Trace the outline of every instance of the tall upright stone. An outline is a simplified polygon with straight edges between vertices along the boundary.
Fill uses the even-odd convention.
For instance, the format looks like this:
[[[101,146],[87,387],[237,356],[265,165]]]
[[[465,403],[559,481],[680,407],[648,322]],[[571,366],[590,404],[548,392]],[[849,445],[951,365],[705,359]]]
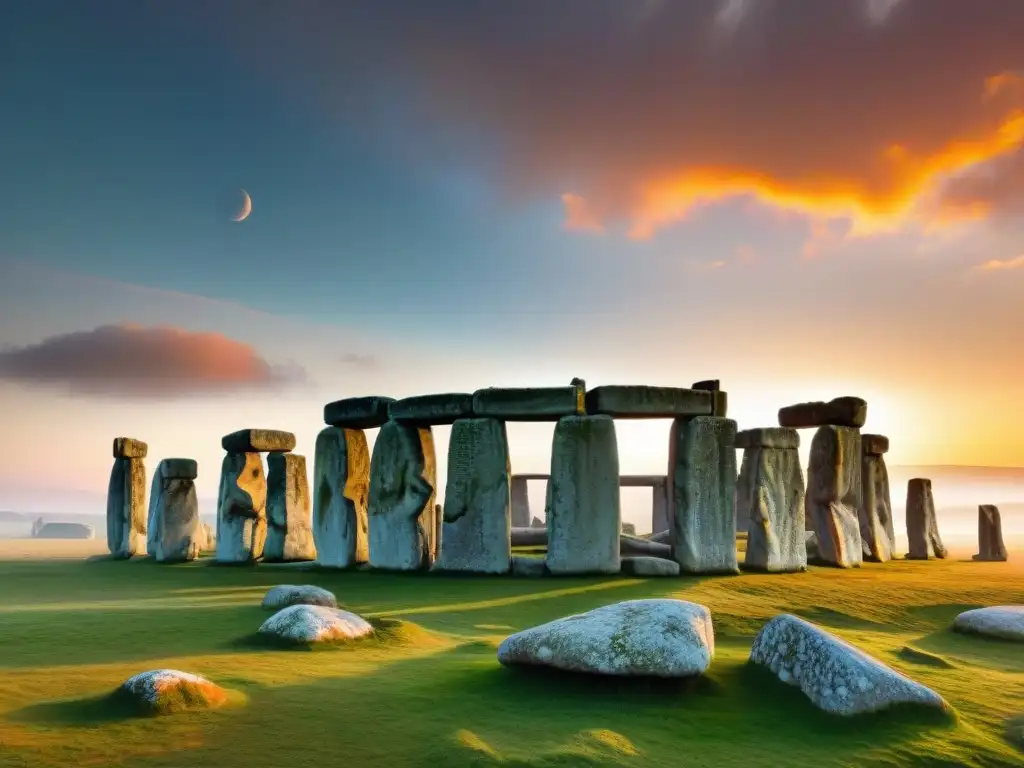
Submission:
[[[652,490],[652,533],[659,533],[670,530],[668,489],[667,485],[658,486],[654,486]]]
[[[452,427],[448,453],[448,471],[439,555],[434,567],[438,570],[484,573],[507,573],[511,563],[510,462],[505,423],[489,417],[457,420]]]
[[[120,437],[113,440],[113,464],[108,489],[106,518],[107,524],[107,543],[110,554],[116,558],[129,558],[146,550],[146,480],[144,460],[148,452],[147,443],[130,438]]]
[[[294,453],[270,452],[267,461],[268,468],[267,481],[267,535],[263,560],[271,562],[309,561],[316,559],[316,550],[311,523],[311,510],[305,457]]]
[[[798,451],[800,434],[794,429],[780,427],[747,430],[737,434],[736,445],[744,450],[737,490],[737,515],[747,519],[748,536],[744,564],[746,568],[771,572],[790,572],[806,570],[807,561],[805,539],[805,482]]]
[[[431,566],[431,550],[436,481],[436,459],[431,427],[403,421],[390,420],[381,427],[371,457],[368,511],[369,533],[369,562],[372,567],[391,570],[418,570]]]
[[[993,505],[979,505],[978,531],[979,535],[979,551],[972,559],[979,561],[1006,561],[1008,557],[1007,550],[1004,543],[1001,528],[1001,518],[999,509]]]
[[[160,469],[158,464],[158,468],[154,471],[150,487],[147,516],[146,535],[146,554],[150,557],[156,558],[157,546],[158,527],[156,521],[160,491]]]
[[[197,462],[190,459],[172,458],[161,461],[154,474],[154,491],[157,495],[151,522],[155,529],[152,533],[154,560],[163,563],[175,563],[191,561],[197,558],[205,542],[205,534],[201,527],[197,497],[194,482],[198,473]]]
[[[511,515],[512,527],[525,527],[529,526],[531,518],[528,491],[528,483],[526,478],[522,477],[514,477],[511,481]]]
[[[817,537],[819,557],[823,563],[840,567],[859,567],[863,558],[863,546],[860,533],[859,510],[862,504],[861,437],[858,427],[824,425],[819,427],[812,439],[807,493],[805,499],[806,514]]]
[[[895,541],[889,480],[884,455],[889,449],[889,440],[884,435],[862,434],[862,501],[859,511],[859,522],[862,541],[863,558],[875,562],[889,561],[895,553]]]
[[[931,480],[924,478],[913,478],[908,481],[906,505],[906,522],[909,547],[907,559],[919,559],[926,560],[933,556],[941,559],[947,557],[947,551],[942,542],[938,529],[935,511]]]
[[[367,508],[370,476],[370,456],[364,431],[360,429],[328,426],[319,433],[316,442],[314,469],[314,496],[313,529],[318,564],[328,567],[347,568],[367,562],[369,557]]]
[[[735,420],[717,416],[697,416],[674,419],[670,434],[668,486],[673,554],[682,571],[694,573],[737,573],[735,502],[737,476],[735,444],[737,430]]]
[[[547,569],[554,574],[618,573],[621,567],[619,544],[621,521],[619,481],[619,459],[614,420],[608,416],[573,415],[561,418],[554,429],[550,475],[546,496],[546,521],[548,533]]]
[[[216,537],[216,561],[222,563],[250,563],[262,557],[266,538],[266,509],[267,485],[260,453],[254,452],[228,452],[222,461]]]

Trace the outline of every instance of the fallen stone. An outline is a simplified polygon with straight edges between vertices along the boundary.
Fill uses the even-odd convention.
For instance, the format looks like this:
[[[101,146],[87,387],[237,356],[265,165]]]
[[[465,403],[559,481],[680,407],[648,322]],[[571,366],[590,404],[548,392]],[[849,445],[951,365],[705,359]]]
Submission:
[[[323,418],[325,423],[338,428],[362,430],[380,427],[389,420],[389,408],[395,402],[395,398],[374,396],[347,398],[329,403],[324,407]]]
[[[554,431],[546,514],[549,537],[546,564],[552,574],[617,573],[621,568],[619,546],[621,520],[619,482],[619,460],[614,421],[609,416],[567,416],[559,420]]]
[[[533,557],[518,555],[513,555],[511,559],[511,571],[513,576],[522,577],[543,577],[547,571],[543,557]]]
[[[859,567],[863,557],[859,518],[859,512],[862,502],[860,432],[855,428],[831,425],[826,425],[819,427],[812,440],[805,505],[807,521],[816,533],[820,562],[839,567]]]
[[[226,454],[222,462],[220,486],[218,501],[218,518],[216,552],[216,561],[223,563],[251,563],[263,556],[266,537],[266,506],[267,486],[260,454],[256,452]]]
[[[759,428],[737,431],[735,445],[736,449],[759,448],[792,449],[799,449],[800,439],[799,433],[796,429],[784,427],[772,427],[768,428]]]
[[[358,615],[339,609],[319,605],[295,604],[278,611],[261,625],[258,632],[265,635],[270,635],[285,641],[297,644],[309,644],[353,640],[372,634],[374,630],[370,624]]]
[[[153,557],[159,563],[177,563],[195,560],[199,555],[202,547],[198,502],[193,479],[177,477],[169,473],[181,467],[172,463],[183,460],[162,460],[154,476],[159,479],[158,496],[152,522],[155,528]]]
[[[818,401],[795,404],[781,408],[778,413],[779,426],[799,429],[820,427],[827,425],[860,428],[865,424],[867,412],[867,402],[860,398],[847,396],[836,398],[827,402]]]
[[[1024,641],[1024,605],[1007,605],[1005,606],[995,606],[969,610],[959,614],[954,621],[953,628],[959,632],[983,635],[1008,640]]]
[[[1009,558],[1003,539],[1001,528],[1001,518],[999,509],[993,505],[979,505],[979,553],[973,556],[974,561],[1005,561]]]
[[[889,438],[883,435],[871,434],[862,434],[862,449],[865,454],[880,456],[883,455],[889,451]]]
[[[949,706],[937,693],[905,676],[859,649],[811,623],[792,615],[782,614],[774,618],[763,627],[755,639],[751,650],[750,661],[768,668],[787,684],[797,686],[819,708],[832,714],[847,716],[882,710],[897,704],[915,704],[949,711]]]
[[[672,558],[672,548],[670,544],[657,542],[644,538],[621,533],[619,545],[620,555],[625,556],[646,556],[660,558]]]
[[[397,421],[406,422],[420,426],[449,425],[460,419],[473,417],[473,395],[462,393],[446,393],[410,397],[398,400],[390,405],[389,410],[390,418]]]
[[[673,560],[659,557],[643,556],[628,556],[622,558],[622,573],[637,576],[678,576],[680,572],[679,564]]]
[[[277,585],[268,590],[261,603],[261,608],[276,610],[294,605],[315,605],[333,608],[337,607],[336,597],[333,593],[323,588],[313,585]]]
[[[129,558],[144,551],[146,547],[146,474],[143,458],[116,458],[112,468],[108,489],[106,517],[107,527],[107,546],[112,557],[122,559]]]
[[[864,449],[862,456],[862,502],[858,512],[863,559],[876,562],[885,562],[891,559],[895,553],[895,540],[889,480],[884,457],[881,453],[873,453]]]
[[[906,522],[909,545],[908,559],[928,559],[932,556],[943,560],[947,555],[947,551],[943,544],[938,530],[931,484],[931,479],[915,478],[908,481],[906,507]]]
[[[497,656],[502,665],[524,664],[548,666],[568,671],[619,676],[638,676],[672,678],[698,675],[707,670],[714,655],[714,634],[710,611],[703,605],[671,599],[644,599],[627,601],[604,606],[582,614],[562,618],[509,636],[500,644]]]
[[[67,522],[49,522],[41,524],[33,535],[33,538],[44,539],[88,540],[95,538],[95,532],[92,526],[86,524]]]
[[[262,429],[248,429],[235,432],[223,437],[221,442],[223,450],[228,453],[289,452],[295,449],[296,441],[295,434],[285,431]]]
[[[506,573],[510,567],[511,550],[510,489],[510,463],[508,441],[504,422],[491,418],[458,419],[452,426],[448,453],[448,469],[440,553],[434,566],[435,570],[481,573]]]
[[[807,553],[805,531],[805,482],[798,450],[790,441],[785,448],[752,446],[745,449],[737,490],[737,514],[747,520],[747,543],[744,558],[744,568],[769,572],[799,572],[807,569]]]
[[[475,417],[485,417],[509,421],[533,422],[548,421],[556,421],[563,416],[581,414],[585,411],[585,391],[583,387],[569,386],[565,387],[531,388],[489,388],[478,390],[473,394],[472,409]]]
[[[204,677],[172,669],[157,669],[136,674],[123,683],[116,692],[120,696],[126,698],[144,714],[163,715],[189,710],[210,709],[224,705],[228,699],[226,691]]]
[[[305,457],[294,453],[275,453],[268,455],[267,496],[267,534],[264,552],[264,560],[270,562],[284,562],[311,561],[316,559],[316,550],[311,522],[311,510]]]
[[[418,427],[413,423],[391,420],[382,427],[376,439],[371,460],[368,508],[369,538],[369,562],[372,567],[391,570],[420,570],[431,566],[431,545],[436,482],[436,460],[432,433],[429,427]]]
[[[511,524],[514,527],[529,527],[531,518],[527,479],[522,477],[513,477],[510,482],[511,484],[511,506],[510,510]]]
[[[715,408],[715,393],[708,390],[696,390],[667,387],[610,385],[597,387],[586,393],[586,413],[593,415],[605,415],[617,418],[674,418],[682,416],[712,415]]]
[[[313,537],[319,565],[337,568],[348,568],[369,561],[368,524],[367,512],[370,474],[370,456],[365,435],[362,430],[333,427],[322,429],[316,440],[314,471]]]
[[[673,522],[673,556],[685,573],[737,573],[735,504],[737,475],[735,444],[736,421],[714,416],[699,416],[691,418],[673,420],[670,436],[669,473],[670,517]]]
[[[147,457],[148,453],[148,445],[143,441],[127,437],[118,437],[113,439],[113,458],[133,458],[142,459]]]

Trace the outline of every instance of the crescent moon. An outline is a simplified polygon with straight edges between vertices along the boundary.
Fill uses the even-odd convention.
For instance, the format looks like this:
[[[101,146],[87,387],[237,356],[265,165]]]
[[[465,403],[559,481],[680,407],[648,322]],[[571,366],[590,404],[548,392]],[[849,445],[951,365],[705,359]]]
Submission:
[[[241,191],[243,198],[242,206],[237,215],[233,217],[233,222],[241,222],[248,218],[252,210],[252,203],[250,195],[243,188]]]

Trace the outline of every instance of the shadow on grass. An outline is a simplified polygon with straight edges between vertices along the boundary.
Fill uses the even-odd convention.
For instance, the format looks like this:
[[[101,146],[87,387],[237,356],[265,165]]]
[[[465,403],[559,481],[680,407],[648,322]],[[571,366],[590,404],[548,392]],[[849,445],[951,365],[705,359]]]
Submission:
[[[25,707],[7,714],[7,719],[14,722],[53,725],[80,726],[94,726],[138,717],[142,714],[135,703],[119,695],[115,691],[96,696],[73,699],[43,702]]]
[[[904,661],[914,664],[930,667],[952,669],[958,666],[940,655],[931,653],[905,644],[900,650],[894,652],[895,656]]]
[[[1001,671],[1024,672],[1024,655],[1020,641],[1016,641],[956,631],[951,628],[945,628],[923,636],[913,642],[918,649],[970,664],[995,669]]]

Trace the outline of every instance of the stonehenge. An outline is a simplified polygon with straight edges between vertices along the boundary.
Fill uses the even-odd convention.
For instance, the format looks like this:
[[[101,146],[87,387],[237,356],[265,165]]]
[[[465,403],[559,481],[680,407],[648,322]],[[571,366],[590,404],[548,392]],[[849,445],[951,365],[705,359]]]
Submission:
[[[863,558],[875,562],[885,562],[893,557],[895,550],[895,537],[892,516],[890,489],[887,469],[884,458],[889,446],[888,438],[881,435],[862,434],[862,496],[859,514]]]
[[[311,523],[311,510],[305,457],[294,453],[271,452],[268,457],[266,518],[267,516],[267,532],[264,550],[264,560],[274,562],[310,561],[317,559]]]
[[[111,556],[120,559],[127,559],[146,550],[146,481],[144,460],[148,452],[148,444],[132,438],[118,437],[113,440],[113,455],[114,461],[109,481],[106,512],[107,524],[107,545]]]
[[[979,548],[978,554],[974,555],[973,559],[979,561],[1006,561],[1008,557],[1002,535],[1000,510],[995,505],[979,505],[979,524],[978,528]]]
[[[150,531],[147,538],[153,542],[152,558],[161,563],[172,563],[196,560],[205,543],[205,534],[201,527],[198,504],[194,482],[198,475],[197,463],[192,459],[172,458],[162,460],[155,471],[152,486],[155,497],[151,501]]]
[[[947,552],[941,540],[937,526],[931,480],[923,478],[913,478],[908,481],[906,505],[906,523],[909,546],[908,559],[917,559],[926,560],[933,556],[940,559],[946,557]]]

